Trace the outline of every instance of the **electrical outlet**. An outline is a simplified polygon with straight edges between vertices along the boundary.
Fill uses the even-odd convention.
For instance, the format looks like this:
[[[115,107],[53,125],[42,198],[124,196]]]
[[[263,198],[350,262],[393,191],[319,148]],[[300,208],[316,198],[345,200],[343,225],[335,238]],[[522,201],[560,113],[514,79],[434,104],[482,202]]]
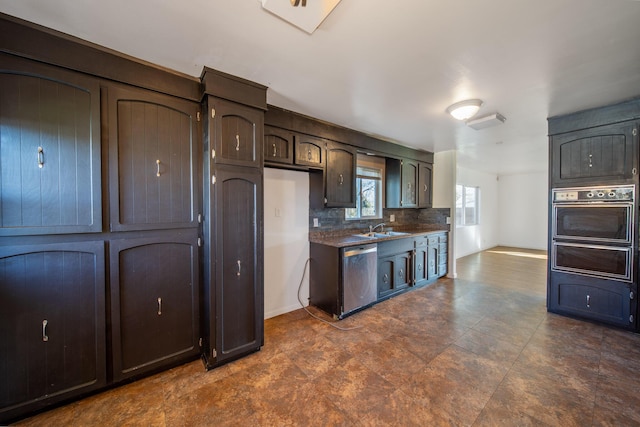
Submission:
[[[313,218],[313,227],[318,227],[320,226],[319,221],[319,219],[317,218]]]
[[[396,215],[392,214],[390,216],[390,222],[395,222],[395,216]]]

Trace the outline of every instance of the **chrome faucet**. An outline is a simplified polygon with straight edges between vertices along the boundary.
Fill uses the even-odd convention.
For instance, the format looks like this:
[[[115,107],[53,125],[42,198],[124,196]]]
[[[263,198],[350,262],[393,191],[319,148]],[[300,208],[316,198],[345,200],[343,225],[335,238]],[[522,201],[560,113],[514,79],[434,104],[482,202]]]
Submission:
[[[374,230],[379,227],[383,227],[381,229],[382,232],[384,229],[385,223],[380,223],[374,226],[369,225],[369,233],[373,233]]]

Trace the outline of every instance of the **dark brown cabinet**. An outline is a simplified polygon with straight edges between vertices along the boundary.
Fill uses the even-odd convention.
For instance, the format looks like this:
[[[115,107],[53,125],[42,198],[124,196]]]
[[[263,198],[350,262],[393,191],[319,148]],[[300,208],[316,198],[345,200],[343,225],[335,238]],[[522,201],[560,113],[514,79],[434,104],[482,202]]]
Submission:
[[[418,203],[417,208],[430,208],[432,205],[432,165],[427,163],[418,163],[418,180],[417,191]]]
[[[613,181],[617,183],[628,180],[632,180],[637,176],[638,160],[638,127],[636,122],[624,122],[550,136],[553,162],[551,163],[552,175],[552,185],[557,186],[567,186],[589,184],[601,185]]]
[[[355,148],[342,144],[331,142],[327,142],[327,162],[325,176],[325,203],[326,207],[340,207],[351,208],[356,206],[356,152]]]
[[[386,158],[386,208],[414,208],[418,207],[418,194],[417,190],[419,169],[417,161],[406,159],[400,159]]]
[[[215,163],[262,168],[263,160],[264,113],[257,109],[211,96],[207,100],[209,125],[208,134],[212,144],[211,157]]]
[[[419,285],[431,282],[446,275],[447,271],[448,236],[446,232],[440,233],[432,233],[420,236],[415,238],[415,262],[414,267],[415,285]]]
[[[199,355],[199,263],[197,230],[186,230],[139,238],[118,239],[110,242],[111,316],[113,324],[114,376],[117,381],[187,358]]]
[[[584,276],[555,272],[550,277],[548,293],[548,310],[555,312],[595,320],[627,329],[635,330],[637,321],[634,314],[637,308],[637,296],[629,283]]]
[[[0,54],[2,65],[0,72],[0,209],[0,236],[36,234],[53,234],[98,232],[102,230],[101,185],[100,105],[100,90],[98,80],[67,71],[6,55]]]
[[[316,169],[324,169],[326,164],[325,151],[326,141],[320,138],[302,134],[295,134],[295,164]]]
[[[60,243],[0,247],[0,379],[0,419],[9,419],[30,410],[35,410],[104,386],[106,382],[104,242],[86,242]]]
[[[168,228],[197,228],[198,193],[196,189],[199,147],[198,104],[147,91],[120,87],[108,87],[109,121],[109,137],[111,216],[111,231],[146,230]]]
[[[277,166],[284,165],[293,165],[294,137],[293,132],[275,127],[265,126],[264,137],[264,159],[265,165],[273,165]]]
[[[386,298],[403,290],[412,285],[413,281],[413,273],[412,269],[413,261],[414,244],[413,239],[401,239],[397,240],[378,242],[378,299]]]
[[[209,364],[212,366],[259,349],[263,344],[263,243],[262,238],[263,232],[262,215],[263,179],[261,170],[252,168],[218,167],[215,172],[215,183],[213,187],[213,239],[210,243],[214,251],[213,256],[216,261],[211,274],[215,281],[215,290],[212,295],[216,316],[211,321]]]

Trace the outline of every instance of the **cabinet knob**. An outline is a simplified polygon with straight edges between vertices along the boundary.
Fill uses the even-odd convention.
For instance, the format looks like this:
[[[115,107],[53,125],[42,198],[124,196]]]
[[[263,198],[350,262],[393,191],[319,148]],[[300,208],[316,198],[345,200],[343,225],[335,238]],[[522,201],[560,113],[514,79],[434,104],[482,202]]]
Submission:
[[[239,276],[241,275],[241,261],[239,260],[237,260],[237,271],[236,275]]]
[[[389,278],[388,274],[385,273],[383,276],[383,282],[386,283],[384,284],[389,283]]]
[[[399,277],[403,278],[404,276],[404,270],[402,269],[400,269],[399,273]]]
[[[159,316],[162,315],[162,298],[160,297],[157,298],[158,309],[157,313]]]
[[[156,176],[159,177],[161,176],[160,167],[161,162],[158,158],[156,161]]]
[[[587,295],[586,298],[586,304],[587,308],[590,308],[590,295]]]
[[[277,155],[276,144],[274,143],[272,144],[273,148],[273,157],[277,157]]]
[[[422,271],[422,264],[418,264],[418,270],[421,271]]]
[[[308,156],[308,161],[311,161],[312,159],[312,154],[310,149],[308,149],[307,158]]]
[[[236,151],[239,151],[240,149],[240,138],[238,134],[236,136]]]

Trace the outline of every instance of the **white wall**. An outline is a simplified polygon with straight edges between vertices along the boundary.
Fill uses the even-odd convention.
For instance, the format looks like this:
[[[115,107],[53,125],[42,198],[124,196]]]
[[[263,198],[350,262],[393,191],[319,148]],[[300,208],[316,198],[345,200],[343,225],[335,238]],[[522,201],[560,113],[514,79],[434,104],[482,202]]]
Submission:
[[[454,249],[456,258],[458,258],[490,248],[498,245],[499,239],[499,235],[500,213],[498,209],[498,184],[497,175],[473,170],[457,166],[456,180],[457,184],[480,187],[480,208],[479,225],[460,227],[455,226],[454,241]]]
[[[308,173],[304,172],[265,168],[264,174],[264,303],[265,319],[301,308],[296,296],[306,261],[309,256],[308,228],[309,214],[309,182]],[[307,273],[303,281],[300,296],[304,304],[308,305],[309,286]]]
[[[524,248],[547,250],[548,178],[546,171],[535,173],[499,176],[497,210],[499,214],[500,222],[498,241],[500,245]]]

